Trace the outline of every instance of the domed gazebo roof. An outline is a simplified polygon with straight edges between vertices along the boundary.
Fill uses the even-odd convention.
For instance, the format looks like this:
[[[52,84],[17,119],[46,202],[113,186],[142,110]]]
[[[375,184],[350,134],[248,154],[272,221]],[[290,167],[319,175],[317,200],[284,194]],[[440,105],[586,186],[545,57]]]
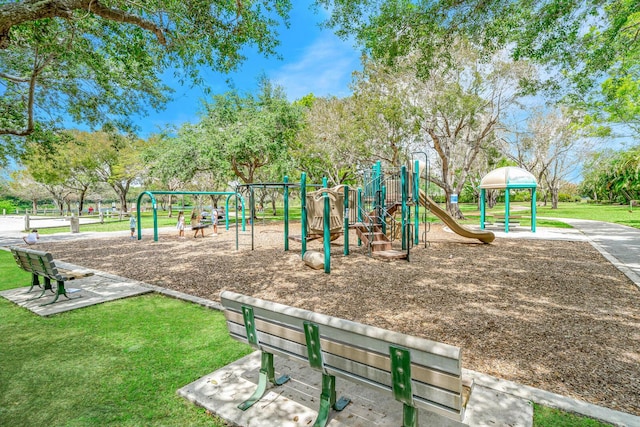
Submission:
[[[523,188],[537,188],[537,182],[534,176],[524,169],[517,167],[503,167],[494,170],[485,175],[481,181],[479,188],[484,189],[500,189]]]

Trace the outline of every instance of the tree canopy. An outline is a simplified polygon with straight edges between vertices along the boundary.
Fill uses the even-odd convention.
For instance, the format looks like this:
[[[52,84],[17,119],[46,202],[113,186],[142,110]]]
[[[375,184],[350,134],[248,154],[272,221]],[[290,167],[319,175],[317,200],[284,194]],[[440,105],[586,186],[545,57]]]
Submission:
[[[531,60],[547,68],[546,76],[539,80],[522,81],[523,85],[532,90],[542,89],[562,100],[590,111],[592,120],[638,124],[637,106],[640,96],[638,88],[640,40],[640,3],[634,0],[492,0],[462,0],[453,2],[448,0],[318,0],[322,5],[331,6],[331,14],[328,24],[344,37],[354,36],[372,57],[392,63],[411,52],[421,52],[417,67],[418,75],[425,76],[440,63],[452,59],[447,48],[460,36],[470,38],[487,55],[502,49],[508,49],[515,60]]]
[[[112,122],[122,127],[132,126],[129,116],[161,108],[169,98],[170,90],[161,80],[162,72],[174,72],[178,79],[198,84],[200,67],[223,72],[236,68],[244,59],[242,48],[250,45],[263,54],[274,54],[278,41],[277,26],[286,21],[292,4],[289,0],[261,0],[249,2],[223,2],[211,0],[149,0],[142,2],[127,0],[28,0],[18,1],[0,0],[0,136],[4,136],[3,151],[17,142],[16,138],[37,134],[39,130],[61,122],[64,117],[95,127]]]

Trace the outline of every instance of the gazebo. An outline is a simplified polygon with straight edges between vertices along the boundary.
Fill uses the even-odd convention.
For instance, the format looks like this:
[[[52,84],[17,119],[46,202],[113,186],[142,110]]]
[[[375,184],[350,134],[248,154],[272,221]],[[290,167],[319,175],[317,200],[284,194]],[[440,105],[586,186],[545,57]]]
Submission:
[[[531,202],[531,232],[536,232],[536,194],[537,182],[534,176],[526,170],[516,167],[503,167],[493,170],[484,176],[479,187],[481,190],[481,220],[480,225],[481,229],[485,229],[485,202],[487,189],[494,189],[505,190],[505,233],[509,232],[510,189],[531,189],[532,193]]]

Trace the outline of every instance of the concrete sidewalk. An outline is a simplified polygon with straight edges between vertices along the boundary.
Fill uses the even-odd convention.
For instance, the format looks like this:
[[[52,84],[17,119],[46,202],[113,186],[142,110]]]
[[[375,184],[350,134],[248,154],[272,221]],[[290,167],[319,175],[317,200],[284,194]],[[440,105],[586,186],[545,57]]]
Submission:
[[[309,368],[308,364],[275,357],[274,362],[277,375],[288,374],[292,379],[281,386],[271,388],[260,401],[246,411],[238,410],[237,405],[248,399],[256,388],[260,367],[260,352],[256,352],[205,376],[178,390],[179,395],[219,416],[234,426],[287,427],[309,426],[316,419],[321,387],[321,374]],[[640,427],[640,417],[598,406],[538,389],[469,370],[463,369],[463,376],[474,379],[474,385],[462,424],[424,410],[419,413],[420,426],[452,427],[459,426],[530,427],[533,423],[533,409],[532,402],[597,419],[617,426]],[[390,395],[337,379],[336,384],[337,397],[348,396],[352,402],[341,412],[333,412],[328,427],[396,427],[402,424],[402,405]]]
[[[565,222],[581,232],[592,245],[596,249],[608,260],[621,271],[640,288],[640,229],[618,224],[589,220],[568,219],[560,218],[550,218],[552,219]]]

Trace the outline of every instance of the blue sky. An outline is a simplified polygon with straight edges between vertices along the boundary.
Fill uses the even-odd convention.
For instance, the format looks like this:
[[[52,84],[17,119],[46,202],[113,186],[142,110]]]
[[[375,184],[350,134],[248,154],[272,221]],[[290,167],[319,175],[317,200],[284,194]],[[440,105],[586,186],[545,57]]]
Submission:
[[[350,95],[349,85],[353,71],[360,69],[360,53],[353,42],[344,41],[335,36],[331,30],[318,28],[324,16],[321,10],[316,15],[310,7],[311,1],[294,1],[290,17],[290,25],[288,29],[283,26],[279,31],[280,45],[277,50],[282,59],[272,57],[268,58],[250,49],[246,50],[247,59],[236,72],[226,75],[203,70],[203,74],[213,93],[223,93],[229,90],[226,80],[231,80],[236,88],[242,92],[253,92],[256,88],[259,75],[266,75],[270,80],[284,88],[290,100],[298,99],[309,93],[319,96],[335,95],[340,97]],[[142,117],[136,121],[141,128],[141,136],[145,137],[167,125],[177,125],[187,122],[197,122],[202,99],[206,99],[205,89],[182,86],[168,76],[164,81],[176,91],[173,95],[174,101],[170,102],[164,111],[152,112],[146,117]]]

